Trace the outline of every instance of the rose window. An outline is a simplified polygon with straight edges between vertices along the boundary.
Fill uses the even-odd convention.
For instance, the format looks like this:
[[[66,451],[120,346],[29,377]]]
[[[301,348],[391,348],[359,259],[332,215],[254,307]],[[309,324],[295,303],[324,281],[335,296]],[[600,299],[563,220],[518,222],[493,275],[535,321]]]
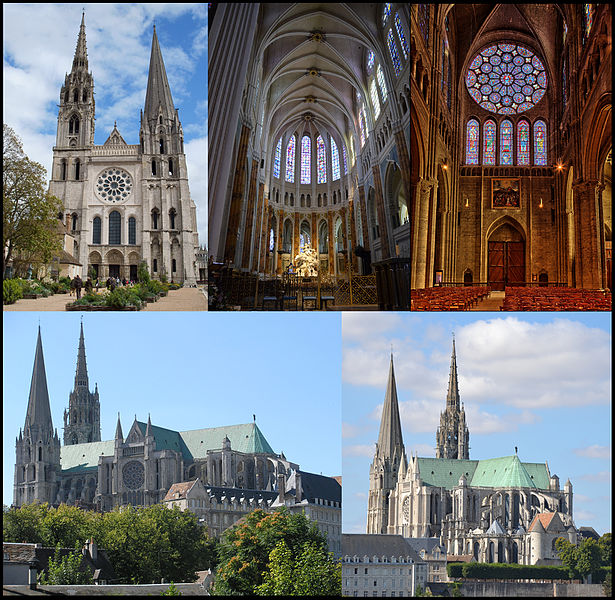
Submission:
[[[117,203],[123,201],[130,195],[133,183],[130,174],[122,169],[116,168],[112,168],[104,171],[99,175],[96,184],[96,191],[100,198],[111,203]]]
[[[126,487],[132,490],[140,489],[144,482],[144,467],[139,461],[130,461],[123,467],[122,474],[124,483]]]
[[[529,49],[517,44],[499,43],[488,47],[480,51],[472,60],[466,76],[466,85],[469,93],[480,106],[494,113],[506,115],[521,113],[531,108],[540,101],[546,92],[547,82],[546,70],[541,60]]]

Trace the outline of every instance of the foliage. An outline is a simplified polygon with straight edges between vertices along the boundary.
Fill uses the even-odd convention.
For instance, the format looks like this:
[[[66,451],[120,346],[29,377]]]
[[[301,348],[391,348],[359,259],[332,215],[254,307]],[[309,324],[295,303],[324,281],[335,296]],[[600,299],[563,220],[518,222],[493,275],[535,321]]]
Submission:
[[[2,272],[6,273],[6,266],[12,259],[16,272],[25,270],[28,264],[46,264],[62,249],[61,237],[56,232],[57,217],[63,210],[61,201],[46,191],[46,172],[43,166],[31,160],[25,155],[20,139],[10,127],[3,125],[3,234],[4,246]]]
[[[60,277],[59,282],[60,283],[64,285],[69,289],[70,289],[71,281],[70,277],[66,276],[62,276],[64,277]]]
[[[3,514],[3,542],[29,543],[43,543],[43,535],[40,526],[44,518],[50,509],[47,503],[42,504],[35,502],[36,503],[26,504],[19,508],[12,507]]]
[[[117,309],[129,306],[134,306],[140,309],[142,304],[142,302],[137,293],[132,288],[118,287],[106,296],[106,305],[111,308]]]
[[[74,301],[73,304],[78,305],[84,305],[105,306],[107,301],[107,296],[103,294],[98,294],[91,292],[92,293],[87,293],[80,298]]]
[[[306,544],[326,551],[326,540],[317,529],[303,514],[291,514],[283,508],[271,513],[267,513],[260,509],[251,512],[224,533],[218,547],[219,563],[214,589],[216,595],[254,594],[257,588],[264,583],[264,575],[269,564],[271,553],[279,542],[283,542],[290,553],[293,561],[297,561],[303,554]]]
[[[601,553],[601,566],[610,566],[612,562],[612,544],[611,533],[606,533],[602,535],[598,541],[598,543]]]
[[[453,582],[448,584],[448,586],[451,591],[451,596],[454,597],[461,597],[462,593],[461,589],[462,583],[460,582]]]
[[[142,283],[146,283],[150,281],[150,277],[148,267],[146,261],[141,261],[138,267],[137,272],[137,276],[138,282]]]
[[[600,566],[592,575],[592,583],[596,584],[599,583],[604,583],[610,575],[612,571],[612,567],[610,566]]]
[[[611,597],[612,591],[612,587],[611,583],[612,575],[610,571],[606,576],[606,577],[603,584],[603,590],[606,597]]]
[[[54,557],[49,559],[47,575],[43,577],[41,583],[49,585],[87,585],[93,583],[92,573],[87,569],[81,569],[83,557],[79,549],[69,554],[62,557],[60,555],[60,546],[57,545]]]
[[[333,559],[331,555],[320,545],[310,542],[303,545],[301,554],[295,560],[284,540],[280,540],[271,552],[269,558],[268,570],[264,575],[264,582],[254,590],[257,595],[269,596],[274,595],[309,595],[330,596],[339,595],[341,590],[341,564]]]
[[[173,582],[172,581],[169,587],[166,591],[161,592],[160,595],[165,596],[180,596],[181,592],[177,589]]]
[[[11,304],[15,302],[23,297],[21,287],[17,281],[10,279],[4,279],[3,282],[3,304]]]
[[[44,547],[50,547],[59,546],[63,548],[70,548],[81,547],[88,538],[93,527],[94,520],[101,516],[96,513],[84,511],[77,507],[64,504],[60,504],[57,508],[50,508],[42,518],[39,525]]]
[[[601,564],[602,553],[600,545],[593,539],[585,539],[577,546],[575,546],[563,538],[556,539],[556,548],[564,566],[567,569],[571,579],[585,578],[592,573],[597,572]]]
[[[451,563],[447,564],[447,574],[452,578],[491,579],[547,579],[558,580],[570,578],[566,568],[557,566],[526,565],[516,564],[492,563],[476,563]]]

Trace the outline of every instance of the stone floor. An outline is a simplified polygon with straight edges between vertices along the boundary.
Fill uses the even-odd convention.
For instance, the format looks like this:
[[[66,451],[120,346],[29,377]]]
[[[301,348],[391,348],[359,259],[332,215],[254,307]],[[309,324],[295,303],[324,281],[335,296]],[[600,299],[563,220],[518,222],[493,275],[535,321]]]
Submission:
[[[143,311],[202,311],[207,310],[207,300],[203,287],[197,288],[182,288],[172,291],[165,297],[161,298],[156,303],[149,303]],[[30,299],[22,299],[13,304],[3,306],[4,311],[64,311],[67,304],[73,302],[75,297],[68,294],[55,294],[46,298]]]
[[[477,303],[477,305],[470,309],[473,311],[500,311],[500,309],[503,305],[505,295],[505,291],[491,291],[488,297]]]

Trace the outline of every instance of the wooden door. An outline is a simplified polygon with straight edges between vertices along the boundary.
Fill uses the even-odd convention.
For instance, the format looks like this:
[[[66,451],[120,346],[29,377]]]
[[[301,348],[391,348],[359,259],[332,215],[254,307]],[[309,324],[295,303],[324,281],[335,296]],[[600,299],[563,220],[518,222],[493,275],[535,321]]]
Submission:
[[[507,258],[506,285],[516,285],[524,283],[525,279],[524,250],[524,243],[521,241],[514,242],[506,242],[507,246]]]
[[[506,250],[506,242],[488,242],[488,281],[493,290],[504,290],[505,284],[505,272]]]
[[[488,280],[490,285],[493,290],[499,290],[503,291],[507,285],[515,285],[522,284],[525,280],[525,269],[524,242],[520,241],[490,241],[488,244]]]

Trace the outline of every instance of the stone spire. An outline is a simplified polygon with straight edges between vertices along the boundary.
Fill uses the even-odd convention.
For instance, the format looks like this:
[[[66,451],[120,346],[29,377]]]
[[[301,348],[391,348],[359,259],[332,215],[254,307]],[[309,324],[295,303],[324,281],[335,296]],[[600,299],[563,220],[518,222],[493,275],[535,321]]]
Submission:
[[[147,120],[154,119],[158,119],[160,111],[165,118],[173,119],[175,115],[175,110],[170,89],[162,56],[154,26],[152,45],[147,88],[144,110],[144,118]]]
[[[457,368],[456,357],[455,340],[453,335],[453,343],[451,361],[450,367],[448,388],[446,404],[454,409],[459,410],[460,405]]]
[[[72,70],[74,72],[82,68],[86,73],[88,70],[88,63],[86,39],[85,26],[85,14],[82,12],[82,19],[78,36],[77,44],[73,61]]]
[[[24,428],[24,434],[38,435],[42,439],[52,438],[54,433],[46,378],[46,374],[43,353],[40,325],[39,324],[37,343],[30,389],[30,393]]]
[[[392,459],[395,453],[403,452],[403,443],[396,387],[393,361],[393,357],[391,353],[389,372],[378,440],[378,452],[384,457]]]
[[[88,378],[84,339],[83,322],[81,322],[77,361],[75,379],[75,390],[79,387],[85,387],[87,390],[89,383]]]
[[[115,440],[119,440],[123,441],[123,435],[120,418],[120,414],[118,411],[118,416],[115,435]]]

